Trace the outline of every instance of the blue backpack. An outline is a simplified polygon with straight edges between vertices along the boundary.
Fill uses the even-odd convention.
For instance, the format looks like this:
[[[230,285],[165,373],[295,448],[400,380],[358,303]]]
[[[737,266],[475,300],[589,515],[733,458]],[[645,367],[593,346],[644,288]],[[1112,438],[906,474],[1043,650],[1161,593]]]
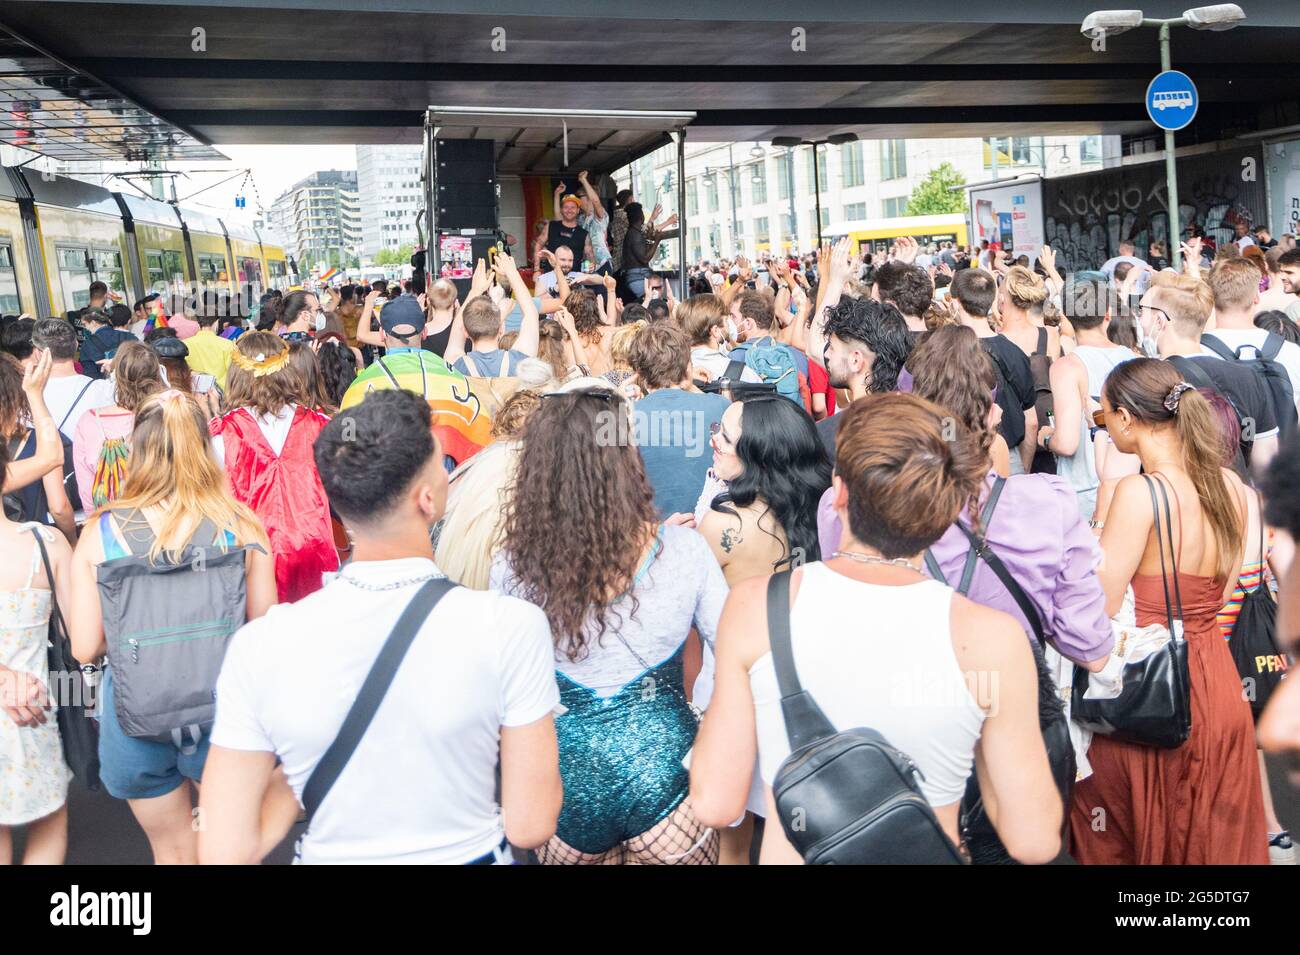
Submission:
[[[799,373],[788,348],[774,342],[750,345],[745,351],[745,365],[754,371],[764,383],[774,385],[777,393],[793,401],[801,407],[805,406],[799,388]]]

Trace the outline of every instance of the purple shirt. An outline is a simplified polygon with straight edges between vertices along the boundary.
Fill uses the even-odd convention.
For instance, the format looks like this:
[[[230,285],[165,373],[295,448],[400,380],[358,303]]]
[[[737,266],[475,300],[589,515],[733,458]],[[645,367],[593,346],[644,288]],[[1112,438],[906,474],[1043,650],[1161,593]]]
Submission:
[[[1065,480],[1052,474],[1015,475],[1007,479],[989,528],[984,528],[986,539],[1041,614],[1044,632],[1061,654],[1077,662],[1089,662],[1106,656],[1114,645],[1111,624],[1105,612],[1105,597],[1096,569],[1101,557],[1099,544],[1079,514],[1075,492]],[[1032,634],[1030,626],[1011,595],[984,561],[977,561],[968,597],[977,603],[1009,613]],[[971,545],[955,524],[930,549],[950,584],[958,584]],[[822,497],[816,517],[823,559],[828,559],[840,545],[841,522],[831,506],[830,489]]]

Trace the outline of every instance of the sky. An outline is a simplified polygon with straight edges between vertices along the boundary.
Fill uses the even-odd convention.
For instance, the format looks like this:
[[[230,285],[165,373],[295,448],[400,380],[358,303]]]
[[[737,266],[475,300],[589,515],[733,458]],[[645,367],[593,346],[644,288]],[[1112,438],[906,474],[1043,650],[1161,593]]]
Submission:
[[[176,181],[177,195],[183,205],[199,205],[231,217],[252,220],[258,197],[267,210],[277,197],[296,182],[318,170],[356,169],[355,146],[319,145],[273,146],[261,145],[217,145],[216,148],[231,159],[228,163],[175,163],[173,168],[193,170],[228,170],[223,172],[190,172],[188,177]],[[245,183],[245,176],[238,175],[226,182],[221,181],[245,168],[250,169],[256,191]],[[242,189],[247,202],[244,210],[236,209],[234,201]]]

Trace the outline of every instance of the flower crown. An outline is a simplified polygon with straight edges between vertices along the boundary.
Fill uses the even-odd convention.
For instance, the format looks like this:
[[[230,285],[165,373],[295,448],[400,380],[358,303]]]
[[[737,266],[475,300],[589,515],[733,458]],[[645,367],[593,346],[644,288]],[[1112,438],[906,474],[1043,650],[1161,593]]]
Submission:
[[[287,348],[268,358],[264,353],[260,353],[254,358],[249,358],[237,349],[233,350],[231,354],[232,363],[245,371],[252,373],[254,377],[261,377],[278,372],[285,366],[289,359],[289,351]]]

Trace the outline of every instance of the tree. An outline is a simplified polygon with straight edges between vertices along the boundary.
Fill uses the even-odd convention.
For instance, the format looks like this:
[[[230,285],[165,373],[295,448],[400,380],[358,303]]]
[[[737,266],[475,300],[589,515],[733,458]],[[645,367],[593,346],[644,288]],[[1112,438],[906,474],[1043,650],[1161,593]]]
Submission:
[[[950,187],[964,185],[966,181],[964,175],[953,167],[949,162],[945,161],[929,172],[925,178],[912,191],[904,215],[913,216],[963,213],[966,209],[966,194],[962,191],[952,191]]]
[[[413,253],[413,245],[407,244],[395,249],[383,248],[374,256],[374,265],[403,265],[408,264]]]

